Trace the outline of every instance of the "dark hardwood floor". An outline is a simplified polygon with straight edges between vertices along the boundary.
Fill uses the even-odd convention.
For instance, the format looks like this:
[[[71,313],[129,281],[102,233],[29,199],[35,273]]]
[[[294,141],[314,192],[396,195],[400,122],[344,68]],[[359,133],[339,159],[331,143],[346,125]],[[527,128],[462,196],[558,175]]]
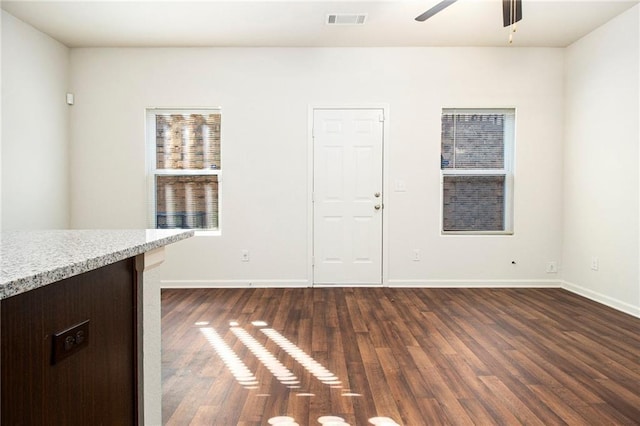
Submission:
[[[640,424],[640,320],[560,289],[441,289],[327,288],[319,289],[226,289],[162,290],[163,422],[170,425],[353,425],[517,425],[627,425]]]

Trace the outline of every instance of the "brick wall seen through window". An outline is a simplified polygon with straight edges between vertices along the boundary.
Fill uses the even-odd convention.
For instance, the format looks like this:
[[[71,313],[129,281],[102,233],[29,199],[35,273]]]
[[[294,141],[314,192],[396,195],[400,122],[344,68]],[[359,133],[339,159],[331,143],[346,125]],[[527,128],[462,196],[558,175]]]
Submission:
[[[443,232],[511,232],[511,225],[509,196],[511,172],[510,168],[513,142],[514,110],[484,110],[444,109],[442,115],[441,146]]]
[[[219,230],[219,179],[221,172],[221,115],[219,110],[199,110],[191,111],[169,110],[149,110],[148,123],[153,126],[155,163],[153,171],[154,201],[154,225],[158,228],[179,228],[209,230]]]

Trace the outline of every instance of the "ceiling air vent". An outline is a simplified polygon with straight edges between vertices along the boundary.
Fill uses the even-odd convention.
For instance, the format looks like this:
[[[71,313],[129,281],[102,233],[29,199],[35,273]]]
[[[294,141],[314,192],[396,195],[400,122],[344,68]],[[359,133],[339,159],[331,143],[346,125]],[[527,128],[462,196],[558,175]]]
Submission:
[[[328,14],[326,23],[329,25],[364,25],[367,15],[363,13],[359,14]]]

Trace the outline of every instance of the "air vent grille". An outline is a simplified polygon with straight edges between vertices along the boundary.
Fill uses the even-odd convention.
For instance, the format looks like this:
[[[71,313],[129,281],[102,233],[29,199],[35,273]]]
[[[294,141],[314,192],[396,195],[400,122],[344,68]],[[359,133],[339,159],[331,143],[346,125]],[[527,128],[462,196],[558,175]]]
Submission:
[[[367,15],[363,13],[358,14],[328,14],[326,23],[329,25],[362,25],[365,23]]]

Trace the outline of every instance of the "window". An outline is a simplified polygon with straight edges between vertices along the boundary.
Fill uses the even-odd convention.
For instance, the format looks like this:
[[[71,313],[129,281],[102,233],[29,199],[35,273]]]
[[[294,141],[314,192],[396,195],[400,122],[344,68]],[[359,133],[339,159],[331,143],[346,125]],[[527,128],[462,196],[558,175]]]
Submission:
[[[441,151],[443,217],[442,224],[443,233],[487,233],[508,234],[512,233],[512,172],[515,117],[515,111],[511,109],[443,109],[442,116]]]
[[[150,109],[147,113],[147,123],[151,172],[151,197],[152,223],[155,228],[181,228],[203,230],[219,230],[219,184],[221,176],[220,142],[221,138],[221,114],[219,109],[197,110],[184,110]]]

